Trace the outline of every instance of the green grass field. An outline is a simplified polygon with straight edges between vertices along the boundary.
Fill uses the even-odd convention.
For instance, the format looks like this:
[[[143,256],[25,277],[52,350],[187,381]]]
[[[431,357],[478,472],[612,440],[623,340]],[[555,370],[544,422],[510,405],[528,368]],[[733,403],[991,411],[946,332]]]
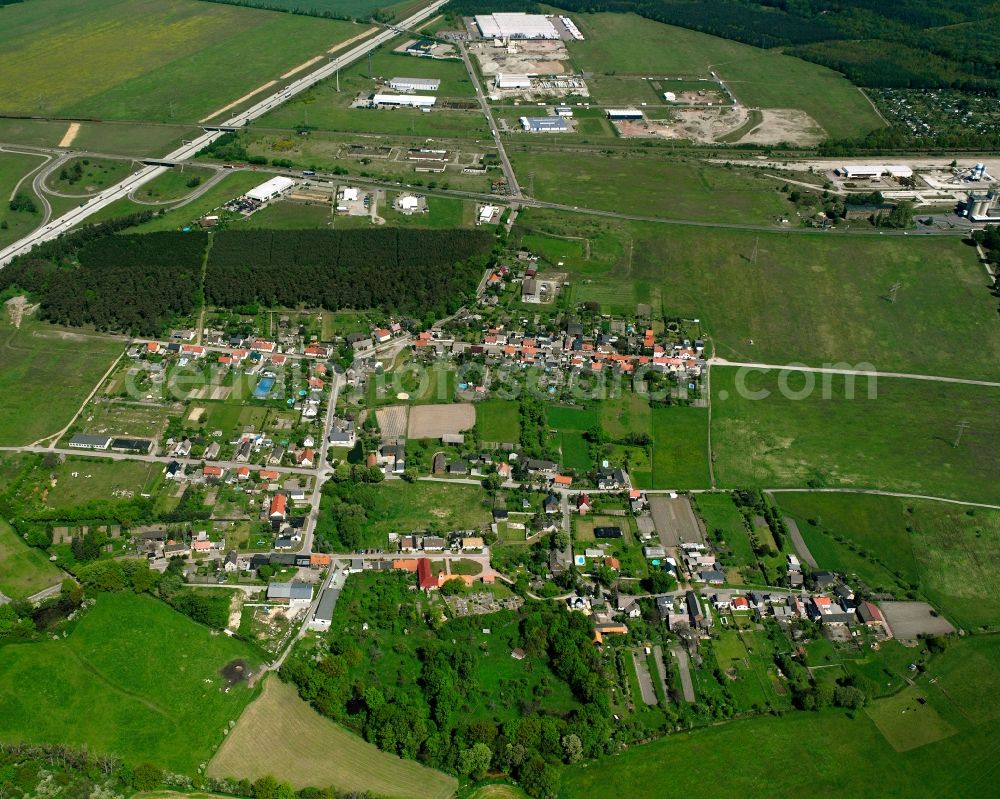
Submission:
[[[995,690],[1000,641],[995,635],[955,642],[945,654],[931,661],[926,675],[917,676],[917,689],[927,697],[929,711],[909,715],[904,723],[897,718],[900,699],[880,700],[853,719],[838,711],[814,713],[792,712],[780,718],[763,717],[675,734],[648,745],[633,747],[623,754],[566,769],[559,796],[563,799],[617,795],[640,795],[656,799],[687,795],[739,796],[757,799],[778,796],[815,795],[838,799],[872,794],[889,799],[944,795],[958,799],[978,797],[991,790],[1000,707]],[[926,741],[925,745],[899,752],[893,743],[902,744],[901,734],[909,742]],[[706,790],[706,774],[711,775],[711,786]],[[880,726],[871,719],[870,712],[880,719]],[[944,738],[947,731],[946,724],[956,731]]]
[[[0,157],[0,248],[26,235],[39,225],[42,219],[40,203],[31,188],[31,178],[26,178],[19,189],[33,200],[36,206],[36,212],[10,210],[9,201],[16,185],[31,172],[43,166],[46,162],[43,157],[19,153],[1,152]]]
[[[372,792],[401,799],[445,799],[453,794],[457,784],[453,777],[381,751],[371,744],[320,715],[298,696],[296,689],[272,676],[267,679],[261,696],[249,706],[208,767],[209,776],[254,779],[268,774],[297,788],[327,786],[343,791]]]
[[[0,398],[0,445],[28,444],[44,436],[54,434],[69,421],[97,382],[123,348],[123,342],[94,334],[75,332],[51,326],[29,319],[23,320],[20,329],[12,328],[5,315],[0,320]]]
[[[855,576],[869,584],[902,590],[913,586],[959,627],[1000,626],[1000,581],[993,566],[1000,558],[1000,512],[983,509],[970,509],[942,503],[873,496],[854,495],[781,493],[774,495],[783,511],[795,518],[810,551],[820,566]]]
[[[130,232],[142,233],[165,230],[175,230],[180,229],[192,223],[202,216],[219,207],[229,200],[239,196],[264,181],[262,176],[251,171],[234,171],[198,198],[190,203],[155,218],[143,224],[130,229]]]
[[[255,669],[257,660],[248,646],[225,636],[216,636],[152,597],[128,593],[99,595],[96,606],[88,611],[65,640],[6,645],[0,662],[0,739],[10,741],[64,743],[117,754],[130,764],[148,760],[171,770],[193,774],[221,742],[226,724],[238,718],[253,693],[244,685],[234,685],[227,693],[219,670],[233,659],[244,658]]]
[[[566,261],[574,302],[597,301],[606,313],[634,314],[637,303],[651,303],[655,313],[699,320],[719,356],[738,361],[821,364],[871,364],[879,370],[996,380],[1000,341],[995,304],[974,250],[950,238],[857,236],[817,233],[773,234],[664,225],[615,223],[534,210],[523,211],[515,228],[526,244],[550,259]],[[895,304],[885,301],[886,292],[896,281],[902,284]],[[585,237],[590,245],[547,236],[542,232]],[[756,241],[758,264],[748,263]]]
[[[487,400],[476,404],[476,423],[479,436],[483,441],[505,443],[503,442],[517,443],[520,438],[520,429],[519,406],[517,402],[512,400]]]
[[[97,459],[69,458],[54,471],[56,483],[47,493],[46,505],[55,509],[67,509],[92,501],[103,500],[112,502],[123,496],[137,496],[142,493],[150,493],[163,470],[163,464],[138,461],[117,461]]]
[[[713,407],[712,443],[716,459],[716,475],[720,486],[803,487],[855,487],[888,490],[994,503],[1000,501],[1000,470],[995,454],[1000,443],[1000,431],[995,424],[998,390],[983,387],[885,378],[877,381],[876,399],[869,399],[869,381],[858,378],[853,399],[845,399],[851,385],[838,375],[829,380],[829,399],[824,398],[823,381],[818,379],[809,398],[797,399],[782,395],[776,372],[751,372],[740,388],[740,369],[715,367],[712,371]],[[953,447],[958,418],[972,423],[959,448]],[[793,374],[788,381],[790,391],[801,390],[807,375]],[[753,391],[770,391],[766,398],[748,399]]]
[[[0,92],[0,112],[93,117],[105,119],[194,122],[362,30],[352,23],[186,0],[41,0],[6,7],[0,41],[0,73],[6,77]]]
[[[708,417],[706,409],[689,407],[655,407],[652,413],[653,459],[652,466],[653,488],[706,488],[709,482],[707,452]]]
[[[662,24],[633,15],[613,14],[574,14],[573,18],[586,36],[583,42],[570,41],[568,46],[574,63],[580,69],[606,75],[643,75],[665,77],[706,77],[712,70],[723,78],[740,101],[747,106],[769,108],[796,108],[806,112],[834,138],[858,137],[884,124],[864,95],[845,78],[832,70],[785,55],[778,50],[764,50],[702,33]]]
[[[89,196],[118,183],[130,174],[136,168],[136,163],[130,160],[105,159],[78,157],[70,160],[60,169],[49,175],[44,186],[58,193],[75,197]]]
[[[12,599],[22,599],[58,583],[62,577],[60,570],[50,563],[47,556],[42,550],[30,547],[21,540],[6,521],[0,520],[0,593]]]
[[[136,194],[139,200],[148,203],[160,203],[180,199],[196,191],[199,185],[209,179],[215,174],[214,170],[196,166],[186,165],[181,169],[174,169],[164,174],[142,187]],[[188,185],[195,181],[199,181],[195,186]]]
[[[751,173],[674,158],[669,159],[648,155],[604,154],[590,153],[574,160],[574,169],[566,170],[566,153],[510,149],[509,153],[523,190],[540,200],[646,216],[688,220],[768,224],[787,211],[787,203],[778,191],[780,184]]]

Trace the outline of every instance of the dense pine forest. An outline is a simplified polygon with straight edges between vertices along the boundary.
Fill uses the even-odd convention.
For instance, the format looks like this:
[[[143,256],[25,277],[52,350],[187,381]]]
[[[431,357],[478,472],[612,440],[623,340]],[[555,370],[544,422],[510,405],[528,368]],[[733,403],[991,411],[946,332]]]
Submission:
[[[206,299],[211,305],[237,307],[258,303],[283,307],[372,308],[421,316],[428,314],[442,315],[455,309],[473,293],[485,267],[493,238],[488,232],[473,230],[414,230],[386,228],[338,231],[225,231],[217,234],[210,255],[205,284]]]
[[[207,267],[203,269],[210,234],[171,232],[118,235],[121,230],[146,220],[146,216],[138,215],[87,228],[36,248],[0,271],[0,294],[24,291],[39,303],[39,317],[52,322],[144,336],[158,336],[176,317],[190,315],[204,300],[221,307],[264,306],[378,309],[391,313],[432,316],[452,311],[473,294],[487,262],[493,239],[491,233],[475,230],[414,230],[378,229],[347,231],[228,231],[215,234]]]

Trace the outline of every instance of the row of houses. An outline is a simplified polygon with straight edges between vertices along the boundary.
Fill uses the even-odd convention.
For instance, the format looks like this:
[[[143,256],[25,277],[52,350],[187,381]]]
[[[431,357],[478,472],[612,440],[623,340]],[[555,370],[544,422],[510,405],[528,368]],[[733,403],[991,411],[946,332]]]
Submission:
[[[485,542],[482,536],[474,535],[475,531],[460,531],[451,533],[447,537],[432,535],[423,536],[414,534],[401,536],[394,534],[389,534],[389,542],[390,546],[398,545],[399,553],[411,554],[421,552],[431,553],[456,552],[475,552],[485,550]]]

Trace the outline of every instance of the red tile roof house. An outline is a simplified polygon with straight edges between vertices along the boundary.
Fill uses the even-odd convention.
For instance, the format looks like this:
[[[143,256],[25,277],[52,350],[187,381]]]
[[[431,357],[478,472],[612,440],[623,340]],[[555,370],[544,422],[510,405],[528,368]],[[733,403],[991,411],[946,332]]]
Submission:
[[[586,493],[581,493],[577,498],[577,510],[582,515],[586,515],[591,509],[591,503],[589,497]]]
[[[269,517],[273,519],[283,519],[285,516],[287,508],[287,499],[283,494],[278,494],[272,498],[269,511]]]

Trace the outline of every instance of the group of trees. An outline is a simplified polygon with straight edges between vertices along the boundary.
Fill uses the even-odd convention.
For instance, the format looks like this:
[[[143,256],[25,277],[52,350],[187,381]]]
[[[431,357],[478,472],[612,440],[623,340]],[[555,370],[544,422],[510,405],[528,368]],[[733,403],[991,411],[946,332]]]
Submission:
[[[480,230],[432,230],[376,228],[340,231],[310,230],[222,231],[216,235],[209,258],[205,284],[206,299],[213,304],[230,308],[255,303],[287,307],[376,308],[392,313],[445,315],[457,309],[474,291],[485,268],[494,237]]]
[[[555,793],[559,765],[605,753],[611,745],[610,711],[602,659],[593,644],[592,620],[557,605],[529,602],[519,612],[503,611],[487,618],[453,619],[437,627],[438,622],[425,620],[408,591],[412,578],[392,573],[348,583],[337,606],[337,630],[356,630],[355,618],[363,618],[382,636],[404,635],[414,641],[393,645],[394,657],[404,663],[398,680],[379,681],[373,659],[367,655],[368,637],[349,632],[329,637],[319,651],[297,651],[282,668],[282,677],[296,684],[300,695],[324,714],[361,732],[366,739],[387,751],[478,780],[488,772],[511,775],[532,796],[547,797]],[[482,686],[477,678],[482,654],[472,639],[484,623],[497,629],[511,625],[517,623],[516,645],[524,648],[532,671],[545,670],[534,688],[510,685],[505,700],[496,695],[496,686]],[[558,715],[544,709],[545,684],[556,679],[567,683],[577,701],[574,710]],[[496,701],[520,702],[518,718],[505,722],[496,717],[470,721],[469,707],[496,707]]]

